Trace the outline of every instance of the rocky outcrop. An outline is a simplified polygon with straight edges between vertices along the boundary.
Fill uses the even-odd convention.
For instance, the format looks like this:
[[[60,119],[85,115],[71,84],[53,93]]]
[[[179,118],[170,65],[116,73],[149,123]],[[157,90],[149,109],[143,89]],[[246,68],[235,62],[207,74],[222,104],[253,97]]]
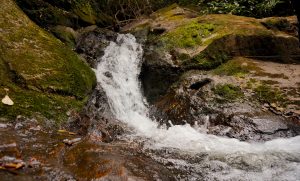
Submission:
[[[150,17],[135,22],[123,28],[124,32],[132,32],[142,39],[146,39],[144,61],[142,71],[140,76],[146,97],[153,106],[153,114],[162,119],[162,124],[168,124],[167,120],[171,120],[173,124],[196,124],[208,133],[236,138],[243,140],[267,140],[277,137],[287,137],[299,135],[299,93],[299,73],[298,75],[300,51],[297,37],[295,17],[259,19],[229,15],[208,15],[200,16],[193,11],[174,5],[154,13]]]
[[[67,118],[66,112],[71,109],[78,110],[82,108],[88,94],[91,93],[96,81],[94,73],[82,59],[52,35],[35,25],[19,8],[14,1],[10,0],[2,3],[0,23],[1,46],[0,73],[0,97],[4,97],[8,93],[10,97],[15,103],[13,106],[7,106],[1,103],[0,106],[0,116],[13,118],[20,115],[30,116],[34,114],[61,121]],[[10,90],[6,93],[3,88],[5,88]]]
[[[79,35],[76,41],[76,52],[86,59],[92,68],[96,68],[96,67],[104,53],[105,48],[109,45],[110,41],[112,41],[116,40],[117,35],[118,34],[114,32],[106,29],[98,28],[96,26],[92,26],[86,28],[79,31]]]
[[[122,31],[135,33],[138,37],[147,38],[145,49],[145,60],[143,66],[142,79],[146,94],[150,102],[153,102],[166,92],[166,91],[180,76],[182,72],[193,69],[208,70],[215,68],[233,57],[238,56],[250,57],[256,59],[269,60],[287,63],[295,62],[299,62],[299,50],[295,31],[295,17],[291,18],[279,18],[278,22],[284,22],[280,29],[266,26],[273,19],[258,19],[228,15],[211,15],[199,16],[196,12],[173,5],[154,13],[148,18],[137,21],[124,27]],[[161,90],[157,90],[152,86],[154,81],[161,86]],[[161,68],[163,73],[159,76],[156,72]]]
[[[168,93],[155,103],[155,110],[154,114],[164,118],[161,120],[164,125],[165,120],[171,120],[173,124],[184,124],[188,123],[197,126],[204,132],[211,134],[239,139],[244,141],[253,140],[257,141],[273,139],[279,137],[288,137],[295,136],[300,134],[299,129],[300,127],[299,116],[295,113],[287,108],[275,114],[269,108],[263,107],[258,99],[257,101],[258,92],[252,92],[250,88],[243,87],[240,82],[229,77],[214,75],[203,74],[203,72],[195,71],[191,71],[184,74],[178,82],[169,89]],[[286,104],[294,104],[290,102]],[[294,111],[298,109],[297,107]]]

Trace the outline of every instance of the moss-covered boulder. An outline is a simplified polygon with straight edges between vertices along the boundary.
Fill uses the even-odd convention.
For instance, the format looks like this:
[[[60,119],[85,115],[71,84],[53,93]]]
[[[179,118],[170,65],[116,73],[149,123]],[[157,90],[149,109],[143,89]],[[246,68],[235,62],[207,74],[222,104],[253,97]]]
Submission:
[[[172,83],[176,82],[180,76],[174,78],[173,74],[180,74],[188,70],[210,70],[215,68],[235,57],[240,56],[257,59],[275,61],[283,63],[295,63],[299,62],[300,49],[298,40],[296,35],[293,31],[296,17],[258,19],[227,14],[220,14],[200,15],[196,12],[185,8],[181,8],[175,4],[171,6],[160,10],[154,13],[150,16],[132,23],[123,28],[123,32],[130,32],[135,34],[139,37],[144,36],[143,38],[147,40],[145,47],[145,61],[143,67],[142,79],[145,89],[145,94],[150,98],[150,102],[165,93]],[[158,90],[151,85],[158,84],[165,85]],[[160,75],[156,73],[157,70],[163,74],[168,74],[173,76]]]
[[[13,0],[2,1],[2,7],[0,11],[0,39],[1,43],[0,48],[0,98],[4,97],[6,93],[4,89],[9,89],[8,94],[15,104],[11,107],[0,103],[0,117],[8,117],[12,118],[18,115],[30,116],[34,114],[38,114],[48,118],[52,118],[56,120],[63,120],[66,116],[66,112],[71,109],[80,109],[83,105],[85,99],[92,89],[95,84],[95,77],[94,73],[85,62],[80,59],[76,54],[53,36],[33,23],[18,7]]]

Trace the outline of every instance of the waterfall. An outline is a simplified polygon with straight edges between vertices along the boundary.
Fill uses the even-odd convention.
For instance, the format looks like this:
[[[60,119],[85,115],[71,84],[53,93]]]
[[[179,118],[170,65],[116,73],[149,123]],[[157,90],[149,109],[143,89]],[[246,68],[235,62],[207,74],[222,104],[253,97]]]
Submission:
[[[283,178],[289,180],[296,180],[300,179],[300,136],[286,139],[277,139],[263,143],[252,143],[242,142],[236,139],[232,139],[205,134],[198,131],[189,125],[179,125],[173,126],[168,129],[164,128],[158,128],[158,123],[148,117],[148,111],[147,103],[141,92],[141,87],[138,78],[141,68],[141,64],[143,52],[141,45],[137,43],[134,36],[129,34],[120,34],[117,38],[116,42],[111,42],[109,46],[105,49],[105,53],[98,66],[96,72],[97,78],[107,95],[109,103],[113,113],[117,119],[124,122],[135,131],[135,135],[131,136],[143,137],[149,140],[146,146],[151,149],[172,148],[178,149],[184,152],[195,153],[202,153],[204,152],[220,156],[229,162],[227,158],[243,158],[242,162],[248,159],[249,164],[263,164],[261,174],[256,176],[247,171],[243,172],[250,180],[254,179],[263,178],[272,180],[272,177],[277,174],[278,179]],[[276,165],[273,169],[274,159],[280,163],[285,166]],[[232,173],[238,174],[235,168]]]

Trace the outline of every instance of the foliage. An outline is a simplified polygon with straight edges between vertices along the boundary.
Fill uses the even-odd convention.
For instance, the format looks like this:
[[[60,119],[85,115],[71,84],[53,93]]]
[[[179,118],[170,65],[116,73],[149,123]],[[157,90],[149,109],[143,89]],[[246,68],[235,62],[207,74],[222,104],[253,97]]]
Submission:
[[[178,0],[177,3],[181,5],[188,6],[194,5],[195,6],[200,8],[198,9],[204,13],[211,13],[226,14],[230,13],[231,14],[247,16],[256,17],[264,17],[268,16],[275,15],[279,13],[277,8],[280,6],[284,7],[279,10],[280,11],[286,11],[285,14],[286,16],[286,13],[292,12],[290,4],[288,0],[267,0],[263,1],[259,0],[190,0]]]
[[[280,11],[288,11],[286,7],[287,0],[268,0],[264,1],[256,0],[100,0],[59,0],[55,1],[43,0],[15,0],[18,4],[29,16],[32,19],[40,25],[48,27],[52,25],[61,25],[76,28],[92,24],[108,27],[116,27],[121,26],[143,15],[148,15],[157,10],[168,6],[174,3],[176,3],[182,6],[192,7],[202,13],[222,13],[226,14],[229,13],[239,15],[258,17],[262,17],[272,15],[276,15],[275,9],[282,4],[285,4],[283,9],[282,7]]]
[[[267,0],[262,2],[259,0],[224,0],[222,1],[213,1],[209,3],[208,4],[209,11],[213,13],[229,13],[238,15],[253,16],[255,17],[268,16],[277,5],[283,1],[279,0]]]

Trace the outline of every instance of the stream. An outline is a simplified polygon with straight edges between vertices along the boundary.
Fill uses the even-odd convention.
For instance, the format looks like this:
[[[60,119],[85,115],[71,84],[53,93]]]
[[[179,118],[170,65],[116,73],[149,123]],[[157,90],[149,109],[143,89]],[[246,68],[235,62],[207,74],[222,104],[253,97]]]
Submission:
[[[116,118],[126,124],[133,132],[125,136],[125,140],[141,143],[143,146],[144,152],[155,160],[164,164],[180,173],[177,178],[185,180],[296,180],[300,180],[300,136],[286,139],[277,139],[262,143],[252,143],[244,142],[234,139],[207,134],[201,131],[201,127],[193,127],[189,125],[175,125],[168,128],[163,125],[159,125],[156,121],[149,118],[149,111],[147,101],[143,96],[138,76],[140,75],[143,53],[142,45],[138,43],[133,35],[127,34],[119,34],[115,43],[110,41],[110,45],[105,49],[105,53],[95,71],[99,82],[106,93],[111,110]]]

